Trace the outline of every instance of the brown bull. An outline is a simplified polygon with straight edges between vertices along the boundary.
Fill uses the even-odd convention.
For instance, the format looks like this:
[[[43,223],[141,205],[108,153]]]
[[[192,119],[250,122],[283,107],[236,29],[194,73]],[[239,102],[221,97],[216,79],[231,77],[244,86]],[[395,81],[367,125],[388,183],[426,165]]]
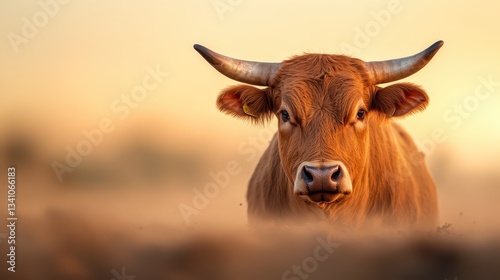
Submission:
[[[430,227],[437,225],[438,215],[436,188],[425,164],[424,157],[405,130],[395,123],[393,119],[415,113],[424,109],[428,103],[428,96],[422,88],[410,83],[396,83],[383,88],[377,85],[398,80],[414,74],[426,65],[443,44],[441,40],[420,53],[409,57],[377,62],[364,62],[358,59],[340,55],[308,54],[294,57],[281,63],[267,63],[238,60],[218,54],[200,45],[193,46],[212,66],[227,77],[244,83],[267,87],[259,88],[248,85],[238,85],[227,88],[218,96],[217,104],[220,110],[229,114],[261,123],[276,116],[278,120],[278,131],[262,157],[250,181],[247,194],[249,218],[265,217],[278,221],[291,217],[318,216],[327,218],[332,222],[340,222],[355,226],[365,223],[369,217],[385,224],[408,226]]]

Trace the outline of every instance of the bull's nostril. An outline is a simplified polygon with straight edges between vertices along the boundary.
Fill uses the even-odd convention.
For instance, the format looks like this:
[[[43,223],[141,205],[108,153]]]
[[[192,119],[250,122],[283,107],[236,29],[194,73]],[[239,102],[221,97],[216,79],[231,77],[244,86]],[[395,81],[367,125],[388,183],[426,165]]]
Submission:
[[[313,182],[313,178],[312,174],[308,171],[305,169],[307,168],[305,165],[303,169],[302,167],[302,178],[307,184],[311,184]]]
[[[340,167],[338,167],[335,172],[332,173],[331,177],[332,181],[336,182],[341,178],[342,174]]]

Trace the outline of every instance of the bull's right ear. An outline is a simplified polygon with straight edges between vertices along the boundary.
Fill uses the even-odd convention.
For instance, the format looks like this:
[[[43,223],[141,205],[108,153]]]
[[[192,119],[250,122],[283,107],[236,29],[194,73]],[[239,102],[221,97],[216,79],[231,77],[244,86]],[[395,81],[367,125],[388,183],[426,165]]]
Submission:
[[[248,85],[236,85],[228,88],[222,91],[217,100],[217,107],[223,112],[234,116],[252,120],[256,122],[263,122],[271,118],[273,114],[273,105],[267,89],[261,89]]]

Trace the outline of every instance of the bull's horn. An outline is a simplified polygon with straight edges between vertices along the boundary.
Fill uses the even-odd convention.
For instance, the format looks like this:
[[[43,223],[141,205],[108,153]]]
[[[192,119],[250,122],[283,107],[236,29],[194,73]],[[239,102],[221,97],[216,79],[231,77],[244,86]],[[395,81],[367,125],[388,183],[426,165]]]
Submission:
[[[248,61],[231,58],[212,51],[196,43],[193,48],[200,53],[214,68],[224,75],[232,79],[245,83],[255,85],[266,86],[270,83],[281,66],[281,63],[271,63]]]
[[[443,41],[438,41],[423,51],[415,55],[402,58],[384,61],[368,62],[364,62],[367,69],[371,80],[373,84],[385,83],[405,78],[415,73],[424,67],[432,58],[444,43]]]

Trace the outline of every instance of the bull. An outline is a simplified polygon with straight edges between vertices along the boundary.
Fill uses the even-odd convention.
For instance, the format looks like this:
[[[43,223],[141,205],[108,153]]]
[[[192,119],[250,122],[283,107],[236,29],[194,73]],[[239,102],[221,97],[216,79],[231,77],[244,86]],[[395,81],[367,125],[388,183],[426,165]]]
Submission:
[[[443,45],[441,40],[419,53],[405,58],[368,62],[342,55],[320,54],[306,54],[293,57],[280,63],[272,63],[241,60],[222,55],[196,44],[194,48],[218,71],[229,78],[244,83],[224,89],[217,98],[217,106],[222,112],[257,123],[265,123],[274,117],[278,118],[278,130],[260,160],[250,180],[247,192],[249,222],[260,220],[287,221],[291,218],[304,218],[315,217],[356,227],[364,224],[371,220],[386,225],[433,227],[438,223],[438,208],[436,187],[425,163],[424,156],[406,131],[393,120],[424,110],[429,102],[428,94],[420,87],[411,83],[394,83],[384,87],[379,85],[408,77],[423,68]]]

